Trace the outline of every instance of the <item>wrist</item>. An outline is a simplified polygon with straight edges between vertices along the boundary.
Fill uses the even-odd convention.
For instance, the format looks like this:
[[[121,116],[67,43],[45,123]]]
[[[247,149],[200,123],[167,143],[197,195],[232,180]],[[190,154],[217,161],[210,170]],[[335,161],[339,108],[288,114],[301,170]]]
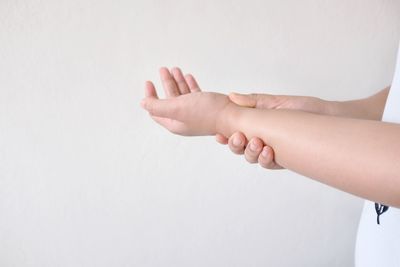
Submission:
[[[219,113],[216,120],[216,125],[215,127],[216,133],[219,133],[227,137],[229,137],[237,130],[234,122],[237,120],[240,114],[240,106],[237,105],[231,102],[229,102]]]

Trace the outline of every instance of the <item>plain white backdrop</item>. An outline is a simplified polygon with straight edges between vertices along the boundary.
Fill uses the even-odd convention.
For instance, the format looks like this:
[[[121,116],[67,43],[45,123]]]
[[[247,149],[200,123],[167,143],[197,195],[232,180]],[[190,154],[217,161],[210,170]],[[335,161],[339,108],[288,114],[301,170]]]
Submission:
[[[288,171],[269,171],[247,163],[210,137],[185,138],[173,135],[155,124],[139,106],[145,80],[153,80],[159,87],[158,69],[162,66],[178,66],[196,76],[203,90],[309,95],[338,100],[368,96],[390,84],[394,68],[396,51],[400,34],[400,2],[392,0],[346,0],[328,1],[312,0],[168,1],[20,0],[0,0],[0,266],[325,266],[353,266],[356,231],[363,200]],[[317,159],[309,164],[319,164]]]

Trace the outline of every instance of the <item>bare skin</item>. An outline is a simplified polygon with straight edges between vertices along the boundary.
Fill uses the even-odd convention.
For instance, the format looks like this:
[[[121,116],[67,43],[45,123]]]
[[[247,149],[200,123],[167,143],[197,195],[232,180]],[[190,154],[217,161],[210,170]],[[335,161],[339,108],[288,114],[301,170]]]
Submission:
[[[142,101],[142,105],[160,124],[173,133],[183,135],[214,135],[219,133],[225,136],[230,136],[236,132],[242,132],[248,140],[257,137],[272,148],[276,164],[331,186],[369,200],[396,207],[400,207],[400,152],[400,125],[367,119],[317,114],[316,113],[285,109],[265,109],[242,107],[230,101],[227,95],[197,91],[163,99],[157,97],[154,86],[151,82],[146,82],[146,98]],[[371,112],[371,118],[379,118],[379,112]]]
[[[247,95],[235,94],[229,94],[230,100],[241,106],[247,107],[273,109],[287,109],[305,111],[325,115],[364,119],[371,120],[381,120],[384,108],[389,91],[388,87],[367,98],[348,101],[329,101],[320,99],[315,97],[303,96],[272,95],[264,94],[251,94]],[[244,154],[246,159],[250,163],[258,163],[263,167],[269,169],[283,169],[280,165],[275,162],[274,157],[274,152],[271,147],[263,143],[260,138],[255,137],[248,141],[243,133],[237,132],[228,138],[220,134],[216,135],[216,141],[224,145],[229,143],[229,148],[236,154]]]

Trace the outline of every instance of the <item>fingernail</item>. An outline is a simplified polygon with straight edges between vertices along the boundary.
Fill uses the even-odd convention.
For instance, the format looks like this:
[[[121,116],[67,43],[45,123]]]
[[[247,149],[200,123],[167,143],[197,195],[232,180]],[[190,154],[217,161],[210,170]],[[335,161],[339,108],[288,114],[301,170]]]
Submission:
[[[242,143],[240,139],[238,138],[234,138],[233,143],[234,146],[240,146]]]
[[[268,156],[268,152],[267,149],[263,149],[262,154],[262,156],[266,158]]]
[[[255,151],[256,151],[258,146],[253,142],[251,143],[250,144],[250,150]]]

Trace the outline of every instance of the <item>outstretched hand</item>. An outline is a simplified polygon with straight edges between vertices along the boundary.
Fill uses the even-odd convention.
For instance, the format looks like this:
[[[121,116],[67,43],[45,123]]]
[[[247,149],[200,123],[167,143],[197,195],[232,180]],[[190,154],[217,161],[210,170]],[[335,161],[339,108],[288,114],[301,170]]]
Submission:
[[[183,75],[182,71],[176,67],[171,69],[171,73],[167,67],[161,67],[159,71],[160,78],[164,92],[166,98],[171,98],[186,94],[193,92],[199,92],[201,91],[195,78],[190,74]],[[159,99],[157,92],[154,85],[151,81],[145,81],[145,97]],[[170,127],[171,124],[180,124],[177,122],[175,122],[170,119],[156,116],[150,114],[152,119],[159,124],[165,127],[165,128]],[[141,104],[143,108],[143,100]],[[180,127],[179,125],[174,127]]]
[[[160,99],[152,82],[147,81],[145,87],[145,97],[141,103],[142,107],[147,110],[154,120],[171,132],[176,134],[189,136],[192,135],[215,135],[223,121],[222,118],[224,112],[236,105],[230,101],[227,95],[209,92],[201,92],[193,76],[187,74],[186,78],[178,68],[174,68],[171,73],[165,68],[160,68],[160,74],[166,95],[166,99]]]

